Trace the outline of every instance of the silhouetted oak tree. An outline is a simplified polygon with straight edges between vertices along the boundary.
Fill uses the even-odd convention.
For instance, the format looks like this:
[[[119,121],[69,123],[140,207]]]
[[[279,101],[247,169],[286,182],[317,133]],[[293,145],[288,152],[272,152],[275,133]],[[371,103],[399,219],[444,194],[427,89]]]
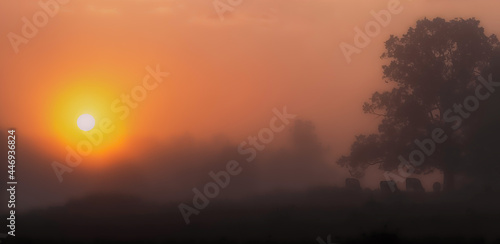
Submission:
[[[487,35],[476,19],[457,19],[446,21],[440,18],[431,19],[421,19],[404,34],[400,37],[392,35],[385,43],[386,50],[380,58],[389,62],[383,66],[383,78],[390,86],[390,91],[375,92],[363,108],[364,112],[383,117],[376,134],[358,135],[352,145],[350,154],[339,159],[338,164],[348,168],[353,176],[360,177],[368,166],[377,165],[384,170],[396,172],[403,178],[415,173],[428,173],[435,169],[441,170],[444,174],[444,190],[453,190],[455,173],[468,170],[466,166],[474,153],[468,148],[473,142],[473,133],[467,133],[470,127],[467,118],[458,119],[452,116],[461,116],[459,109],[463,109],[464,99],[468,96],[474,96],[476,88],[481,83],[477,77],[481,75],[487,80],[489,75],[484,72],[491,69],[490,64],[498,41],[495,35]],[[434,149],[427,142],[436,128],[441,129],[447,138],[444,143],[435,143]],[[423,163],[409,164],[409,155],[414,150],[426,151]],[[416,139],[428,149],[424,150],[416,144]],[[414,159],[420,159],[414,155]]]

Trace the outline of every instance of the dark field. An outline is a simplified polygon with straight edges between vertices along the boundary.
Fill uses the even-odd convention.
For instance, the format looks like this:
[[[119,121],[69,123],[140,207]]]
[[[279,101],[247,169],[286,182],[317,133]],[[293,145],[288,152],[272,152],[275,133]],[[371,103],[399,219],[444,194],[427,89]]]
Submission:
[[[323,188],[300,193],[275,192],[266,196],[236,201],[214,201],[197,216],[193,214],[190,225],[185,225],[176,204],[153,204],[129,196],[96,194],[83,199],[71,201],[64,206],[34,211],[19,215],[15,232],[19,237],[17,243],[214,243],[317,243],[317,236],[327,243],[327,236],[331,234],[331,243],[500,243],[500,198],[498,192],[486,191],[471,193],[463,191],[452,194],[430,193],[408,193],[384,194],[378,191],[354,192],[336,188]]]

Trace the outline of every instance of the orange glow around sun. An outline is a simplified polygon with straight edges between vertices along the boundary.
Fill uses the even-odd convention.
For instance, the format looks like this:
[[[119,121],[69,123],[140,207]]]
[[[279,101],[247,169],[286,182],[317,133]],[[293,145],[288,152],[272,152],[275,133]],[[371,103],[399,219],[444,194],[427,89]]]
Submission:
[[[51,110],[47,117],[47,122],[51,131],[51,134],[57,138],[58,143],[66,152],[70,150],[76,153],[84,159],[102,159],[100,160],[86,160],[90,162],[98,161],[102,166],[104,160],[123,149],[124,141],[126,137],[125,121],[122,121],[117,114],[111,111],[111,103],[120,97],[111,88],[105,85],[105,82],[96,78],[83,78],[72,82],[55,92],[53,97],[48,106]],[[95,125],[90,131],[83,131],[77,125],[77,119],[83,114],[88,114],[94,117],[95,121]]]

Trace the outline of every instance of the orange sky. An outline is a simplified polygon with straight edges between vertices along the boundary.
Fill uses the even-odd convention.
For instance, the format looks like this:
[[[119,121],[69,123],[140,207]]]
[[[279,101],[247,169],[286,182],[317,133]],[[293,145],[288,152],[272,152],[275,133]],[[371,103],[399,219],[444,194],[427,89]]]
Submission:
[[[169,78],[156,89],[123,121],[116,120],[120,135],[112,137],[108,154],[99,154],[107,160],[139,155],[148,145],[137,145],[137,141],[152,143],[187,133],[199,139],[208,139],[221,133],[237,143],[264,126],[272,115],[271,108],[287,106],[289,111],[304,119],[313,121],[323,142],[331,148],[331,162],[347,152],[356,134],[375,131],[378,119],[362,113],[361,106],[373,92],[389,87],[382,81],[380,56],[383,51],[383,43],[390,34],[402,34],[421,17],[435,18],[477,17],[488,34],[500,33],[499,1],[473,1],[441,0],[413,1],[401,0],[402,10],[360,54],[352,55],[352,63],[347,63],[339,47],[340,42],[352,43],[356,26],[362,27],[373,18],[369,11],[385,9],[388,1],[358,0],[246,0],[221,22],[210,1],[202,0],[71,0],[26,44],[19,45],[19,53],[15,53],[6,36],[9,32],[20,33],[23,25],[22,17],[31,18],[40,8],[35,0],[0,1],[0,32],[4,37],[0,39],[0,81],[2,85],[0,100],[1,128],[17,127],[18,136],[55,160],[64,161],[65,147],[76,142],[57,129],[67,126],[58,113],[72,93],[87,97],[98,96],[104,110],[108,110],[112,101],[138,84],[147,73],[145,67],[158,64],[170,73]],[[77,88],[83,84],[99,87],[98,92]],[[110,111],[103,113],[114,117]]]

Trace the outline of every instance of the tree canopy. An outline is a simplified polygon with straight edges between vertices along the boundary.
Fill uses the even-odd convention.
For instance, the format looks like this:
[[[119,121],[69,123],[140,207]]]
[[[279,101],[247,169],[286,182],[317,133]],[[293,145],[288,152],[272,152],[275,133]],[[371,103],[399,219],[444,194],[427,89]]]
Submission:
[[[391,36],[385,43],[386,51],[382,54],[381,59],[388,62],[383,67],[383,78],[390,87],[389,91],[375,92],[363,106],[363,112],[382,117],[377,133],[356,136],[349,155],[343,156],[336,163],[348,168],[353,176],[361,177],[368,166],[377,165],[384,170],[390,171],[397,170],[401,163],[400,155],[406,159],[413,150],[420,149],[414,141],[432,137],[433,129],[440,128],[448,138],[444,143],[437,145],[431,155],[426,155],[424,162],[411,170],[415,173],[428,173],[435,169],[443,170],[445,177],[445,189],[453,188],[453,175],[458,172],[469,170],[471,164],[473,169],[482,167],[478,160],[489,161],[486,156],[479,157],[479,150],[474,151],[472,146],[483,138],[478,133],[478,125],[491,123],[491,115],[489,122],[484,120],[490,99],[480,102],[480,108],[473,115],[463,116],[468,111],[463,111],[464,101],[468,96],[474,96],[478,86],[483,84],[477,76],[482,76],[486,81],[493,70],[499,69],[492,66],[499,43],[495,35],[487,35],[477,19],[455,19],[448,21],[441,18],[420,20],[402,36]],[[452,116],[462,116],[460,120]]]

